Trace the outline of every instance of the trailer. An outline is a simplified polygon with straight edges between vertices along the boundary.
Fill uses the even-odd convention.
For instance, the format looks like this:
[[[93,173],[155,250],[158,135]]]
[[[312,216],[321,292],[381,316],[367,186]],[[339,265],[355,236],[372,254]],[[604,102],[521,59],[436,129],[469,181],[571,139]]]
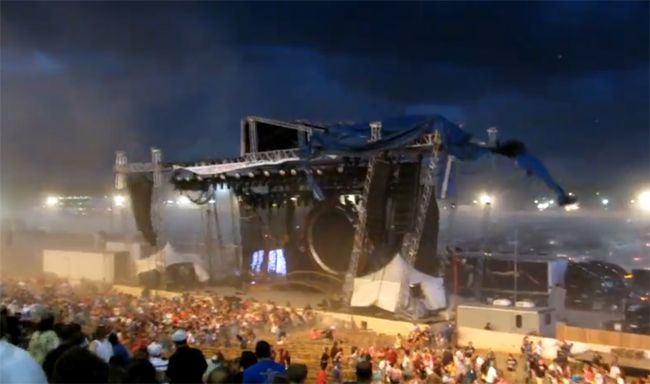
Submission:
[[[74,281],[83,280],[87,280],[108,283],[122,283],[129,277],[129,266],[128,262],[129,256],[127,252],[85,251],[53,250],[43,250],[43,272],[53,274],[61,278]]]

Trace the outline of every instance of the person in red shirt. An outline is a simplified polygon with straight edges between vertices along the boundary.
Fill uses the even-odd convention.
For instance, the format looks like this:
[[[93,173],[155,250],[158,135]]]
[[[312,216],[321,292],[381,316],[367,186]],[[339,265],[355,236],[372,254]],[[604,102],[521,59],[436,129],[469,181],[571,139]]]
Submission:
[[[327,362],[321,362],[321,366],[320,364],[321,369],[318,374],[317,377],[316,384],[327,384],[328,375],[327,372]]]
[[[395,366],[395,365],[397,362],[397,354],[395,350],[391,348],[390,347],[386,353],[386,359],[390,364],[391,366]]]

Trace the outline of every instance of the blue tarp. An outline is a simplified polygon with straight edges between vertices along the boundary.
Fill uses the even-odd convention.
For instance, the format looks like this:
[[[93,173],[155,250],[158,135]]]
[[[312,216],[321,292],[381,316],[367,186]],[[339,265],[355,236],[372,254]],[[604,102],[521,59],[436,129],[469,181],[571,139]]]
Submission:
[[[369,122],[346,124],[337,124],[326,126],[326,130],[322,132],[313,132],[311,141],[303,150],[303,156],[307,159],[320,155],[333,154],[348,156],[361,156],[388,150],[402,148],[411,144],[419,138],[437,130],[441,136],[442,148],[446,155],[451,155],[460,160],[476,160],[490,153],[494,153],[514,159],[517,165],[528,173],[537,177],[556,193],[559,204],[564,205],[575,202],[554,179],[540,160],[528,152],[524,144],[517,141],[509,141],[495,147],[489,147],[472,141],[472,135],[464,131],[457,125],[438,115],[428,116],[407,116],[382,119],[381,139],[372,143],[368,142],[370,133]],[[311,179],[316,195],[321,195],[319,189]]]

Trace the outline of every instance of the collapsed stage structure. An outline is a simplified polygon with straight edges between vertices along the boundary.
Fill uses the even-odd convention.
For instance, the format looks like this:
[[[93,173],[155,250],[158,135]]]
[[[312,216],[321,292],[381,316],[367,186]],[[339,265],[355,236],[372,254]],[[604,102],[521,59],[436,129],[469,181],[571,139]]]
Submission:
[[[233,192],[239,205],[241,238],[240,255],[245,258],[259,249],[283,248],[294,260],[307,253],[324,272],[344,278],[343,291],[346,303],[350,303],[356,287],[364,286],[357,278],[360,273],[367,273],[367,279],[381,279],[383,274],[372,273],[393,264],[391,277],[397,269],[403,273],[399,282],[390,281],[392,296],[386,309],[395,311],[412,305],[413,285],[444,288],[440,282],[411,280],[416,275],[422,278],[443,275],[447,263],[443,254],[437,254],[438,225],[439,217],[436,199],[446,197],[454,160],[474,160],[489,154],[502,155],[514,159],[519,167],[543,180],[556,194],[560,206],[575,202],[553,179],[540,161],[530,154],[521,142],[486,143],[475,140],[472,136],[441,116],[407,116],[362,123],[315,124],[303,121],[288,122],[249,116],[241,122],[241,157],[234,159],[214,160],[196,163],[163,163],[159,149],[152,150],[152,163],[128,163],[125,152],[117,152],[115,168],[117,189],[129,189],[138,230],[153,247],[159,245],[156,224],[160,188],[166,174],[174,187],[196,204],[209,204],[214,198],[219,187],[227,187]],[[285,224],[280,237],[269,226],[270,216],[284,214]],[[444,308],[444,294],[431,293],[427,309]],[[296,214],[302,205],[309,207],[300,224],[296,225]],[[354,302],[379,305],[370,298],[360,299],[358,291]]]

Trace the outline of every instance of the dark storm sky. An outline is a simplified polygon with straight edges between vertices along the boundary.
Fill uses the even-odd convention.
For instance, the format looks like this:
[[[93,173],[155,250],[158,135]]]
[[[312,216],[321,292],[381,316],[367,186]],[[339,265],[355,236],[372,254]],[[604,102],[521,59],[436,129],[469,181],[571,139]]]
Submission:
[[[94,190],[112,186],[111,170],[115,149],[127,149],[132,160],[146,160],[148,146],[161,146],[167,159],[186,160],[232,156],[239,150],[239,119],[246,114],[290,119],[341,120],[377,118],[409,112],[440,113],[482,136],[488,126],[498,126],[503,138],[521,138],[539,155],[566,186],[605,185],[612,189],[649,180],[649,2],[621,3],[558,2],[441,3],[281,3],[73,3],[1,3],[1,59],[1,177],[3,191]]]

